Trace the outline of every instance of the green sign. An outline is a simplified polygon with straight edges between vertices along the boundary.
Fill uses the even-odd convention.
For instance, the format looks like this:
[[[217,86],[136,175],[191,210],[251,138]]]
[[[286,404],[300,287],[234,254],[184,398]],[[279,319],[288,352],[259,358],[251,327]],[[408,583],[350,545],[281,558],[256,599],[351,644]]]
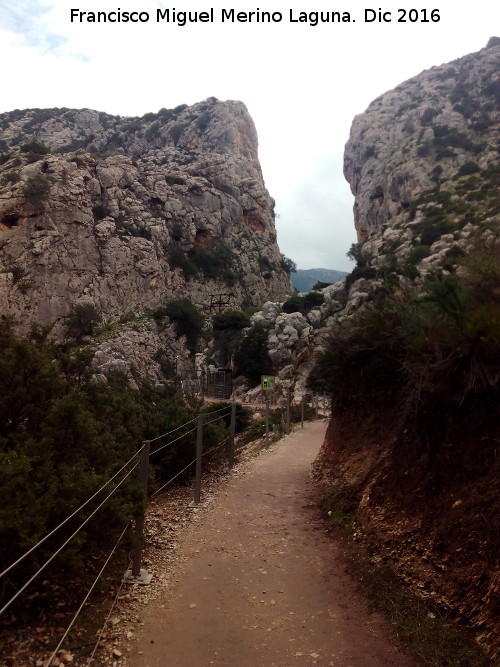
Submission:
[[[273,390],[275,385],[275,376],[263,376],[265,375],[261,376],[261,386],[262,390],[266,391],[267,390]]]

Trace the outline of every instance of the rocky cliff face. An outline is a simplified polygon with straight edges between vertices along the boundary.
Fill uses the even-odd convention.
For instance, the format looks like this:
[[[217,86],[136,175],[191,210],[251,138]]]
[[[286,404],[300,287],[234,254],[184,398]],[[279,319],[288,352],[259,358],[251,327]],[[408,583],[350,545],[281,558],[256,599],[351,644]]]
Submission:
[[[360,242],[359,264],[348,278],[322,290],[324,302],[299,319],[281,312],[279,304],[267,305],[264,312],[254,316],[254,326],[267,326],[269,330],[269,350],[284,389],[296,384],[297,399],[303,391],[305,379],[333,324],[352,314],[382,291],[396,287],[411,288],[421,283],[431,269],[441,267],[446,272],[454,270],[457,258],[466,254],[472,240],[481,234],[485,244],[492,236],[491,226],[498,220],[500,205],[498,190],[499,169],[498,154],[498,130],[500,118],[500,42],[494,37],[485,49],[452,62],[423,72],[376,99],[365,112],[354,119],[345,151],[344,170],[355,198],[354,219]],[[284,335],[283,326],[295,328],[295,334]]]
[[[493,38],[489,46],[481,51],[421,73],[374,100],[366,111],[354,119],[349,140],[345,149],[344,172],[355,198],[354,218],[359,240],[363,243],[371,239],[366,249],[378,254],[378,263],[393,261],[392,255],[404,257],[424,230],[418,227],[425,217],[425,207],[442,207],[447,193],[452,198],[458,198],[457,186],[464,186],[467,179],[489,169],[498,159],[498,133],[500,90],[499,86],[500,44]],[[459,233],[468,217],[463,205],[443,227],[443,233]],[[477,210],[482,200],[479,193],[468,198],[469,207]],[[473,182],[466,185],[469,193],[476,192]]]
[[[125,316],[131,319],[164,306],[169,299],[188,298],[203,310],[211,304],[211,294],[228,293],[233,307],[257,305],[269,298],[282,299],[290,290],[289,276],[282,267],[274,223],[274,202],[265,188],[257,155],[257,138],[254,125],[242,102],[220,102],[212,98],[204,102],[134,118],[122,118],[91,110],[47,109],[18,110],[0,115],[0,313],[15,318],[19,332],[26,332],[32,322],[55,325],[53,331],[60,337],[66,330],[66,317],[77,305],[88,304],[109,324]]]

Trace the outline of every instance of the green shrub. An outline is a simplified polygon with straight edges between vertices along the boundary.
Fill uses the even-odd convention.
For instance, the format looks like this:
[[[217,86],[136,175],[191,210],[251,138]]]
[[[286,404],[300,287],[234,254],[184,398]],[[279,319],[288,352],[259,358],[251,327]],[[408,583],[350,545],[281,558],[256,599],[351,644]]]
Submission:
[[[356,262],[356,266],[361,267],[366,266],[368,259],[369,259],[366,254],[363,250],[362,244],[358,243],[353,243],[348,251],[346,255],[349,259]]]
[[[425,245],[416,245],[409,253],[406,262],[411,265],[415,265],[419,263],[422,259],[430,255],[430,250],[429,246]]]
[[[273,375],[273,365],[268,353],[268,332],[266,328],[258,326],[251,329],[245,334],[235,355],[234,360],[235,365],[239,372],[245,377],[254,385],[260,384],[261,375]]]
[[[291,313],[298,312],[302,313],[306,312],[305,300],[303,296],[296,295],[285,301],[282,307],[282,311],[286,313]]]
[[[286,271],[289,274],[294,273],[297,271],[297,267],[295,262],[291,259],[287,257],[282,253],[281,256],[281,265],[282,269]]]
[[[21,146],[21,152],[35,154],[41,157],[49,153],[50,151],[48,147],[41,143],[37,142],[31,142]]]
[[[168,249],[169,262],[171,266],[181,268],[185,278],[196,275],[198,272],[197,268],[194,263],[190,260],[181,248],[175,244],[171,244]]]
[[[222,362],[224,366],[229,362],[232,355],[241,340],[241,333],[243,329],[249,327],[250,323],[249,317],[241,311],[231,310],[227,310],[216,314],[212,317],[214,340],[218,349],[222,354],[223,360]]]
[[[204,132],[208,125],[211,119],[211,115],[208,110],[206,110],[200,115],[196,121],[196,123],[200,131],[200,132]]]
[[[324,295],[314,291],[302,296],[293,296],[284,303],[282,308],[283,312],[288,313],[299,312],[306,315],[311,309],[322,304],[324,301]]]
[[[317,281],[313,286],[313,291],[319,291],[331,285],[332,283],[325,282],[321,281]]]
[[[430,125],[433,119],[436,115],[439,115],[440,111],[437,109],[428,107],[424,112],[421,118],[421,123],[423,126]]]
[[[95,219],[96,220],[102,220],[108,216],[109,216],[110,212],[108,208],[103,205],[99,204],[92,207],[92,212]]]
[[[192,352],[196,351],[197,344],[203,330],[203,318],[201,314],[192,302],[187,299],[181,299],[168,302],[163,312],[174,322],[177,337],[185,335],[187,348]]]
[[[20,181],[20,173],[16,171],[12,170],[10,170],[3,175],[2,179],[2,183],[5,184],[14,184]]]
[[[193,266],[207,278],[212,279],[221,278],[230,284],[234,279],[234,274],[232,270],[235,258],[234,252],[228,245],[221,241],[213,241],[207,246],[196,246],[189,252],[188,257]]]
[[[417,147],[417,156],[420,157],[428,157],[431,153],[431,146],[429,142],[425,142]]]
[[[92,334],[101,322],[101,317],[94,305],[88,303],[83,304],[78,304],[75,306],[67,317],[68,333],[80,340],[84,336]]]
[[[48,197],[50,190],[50,182],[42,173],[36,173],[28,178],[23,190],[24,196],[30,203],[39,204],[45,201]]]
[[[169,133],[175,145],[177,145],[178,142],[183,133],[185,126],[181,124],[176,124],[170,129]]]
[[[144,385],[139,391],[131,390],[125,379],[109,378],[108,384],[93,382],[90,366],[92,355],[88,350],[65,351],[46,342],[46,332],[32,332],[29,339],[17,339],[8,323],[0,320],[0,484],[4,494],[0,510],[0,570],[4,569],[53,529],[115,474],[136,452],[142,440],[156,437],[191,420],[194,415],[177,396],[173,386],[154,388]],[[135,517],[142,503],[136,474],[132,474],[105,505],[49,567],[44,575],[65,585],[64,571],[84,577],[89,558],[106,554],[126,524]],[[75,529],[74,521],[59,531],[56,541],[48,541],[8,575],[9,586],[0,591],[0,600],[5,603],[33,573]],[[189,433],[161,453],[150,457],[155,477],[159,482],[168,480],[193,459],[194,436]],[[220,433],[227,434],[227,429],[223,423],[217,432],[208,430],[207,435],[214,446]],[[32,598],[23,596],[13,609],[24,613]],[[76,520],[80,523],[101,501],[96,499]],[[43,607],[44,601],[41,595],[36,604]]]
[[[349,290],[353,283],[359,279],[364,278],[369,280],[377,277],[377,271],[374,267],[360,266],[356,266],[351,273],[346,276],[345,281],[346,290]]]
[[[476,163],[471,161],[468,161],[460,167],[458,171],[458,175],[460,176],[469,175],[476,173],[479,171],[479,167]]]
[[[304,304],[308,312],[312,308],[322,305],[324,302],[324,295],[315,291],[312,291],[305,295],[304,300]]]

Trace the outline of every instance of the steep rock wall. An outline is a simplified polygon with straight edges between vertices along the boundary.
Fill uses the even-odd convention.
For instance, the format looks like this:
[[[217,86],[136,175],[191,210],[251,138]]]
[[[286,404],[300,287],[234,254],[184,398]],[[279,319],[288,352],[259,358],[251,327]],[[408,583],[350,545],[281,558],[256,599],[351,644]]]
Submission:
[[[90,110],[51,109],[15,111],[0,115],[0,268],[0,312],[15,319],[19,330],[26,333],[31,323],[54,324],[57,335],[65,331],[65,318],[77,304],[90,303],[107,322],[161,308],[170,299],[187,298],[203,309],[210,305],[211,293],[230,293],[233,307],[257,305],[269,298],[283,298],[291,289],[288,275],[282,266],[274,224],[274,202],[265,188],[257,155],[257,132],[243,103],[220,102],[212,98],[204,102],[134,118],[121,118]],[[217,269],[196,264],[196,252],[203,248],[225,258]]]
[[[414,221],[415,205],[424,194],[445,188],[458,173],[473,174],[473,165],[482,170],[498,159],[498,123],[500,118],[499,87],[500,46],[492,39],[490,47],[452,62],[423,72],[374,100],[365,112],[354,119],[344,155],[344,173],[355,197],[354,219],[359,241],[364,243],[377,232],[392,229],[391,240],[407,241],[412,235],[407,223]],[[397,227],[401,228],[397,235],[394,231]]]

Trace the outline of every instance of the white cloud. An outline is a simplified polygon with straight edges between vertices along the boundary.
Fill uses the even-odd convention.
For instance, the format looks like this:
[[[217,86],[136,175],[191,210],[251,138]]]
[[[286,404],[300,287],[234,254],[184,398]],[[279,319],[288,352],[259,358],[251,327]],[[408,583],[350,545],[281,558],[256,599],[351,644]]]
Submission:
[[[51,30],[44,19],[52,7],[38,0],[17,0],[15,4],[4,0],[0,0],[0,26],[5,30],[20,36],[24,45],[28,47],[38,47],[43,53],[53,52],[67,42],[67,38]]]

